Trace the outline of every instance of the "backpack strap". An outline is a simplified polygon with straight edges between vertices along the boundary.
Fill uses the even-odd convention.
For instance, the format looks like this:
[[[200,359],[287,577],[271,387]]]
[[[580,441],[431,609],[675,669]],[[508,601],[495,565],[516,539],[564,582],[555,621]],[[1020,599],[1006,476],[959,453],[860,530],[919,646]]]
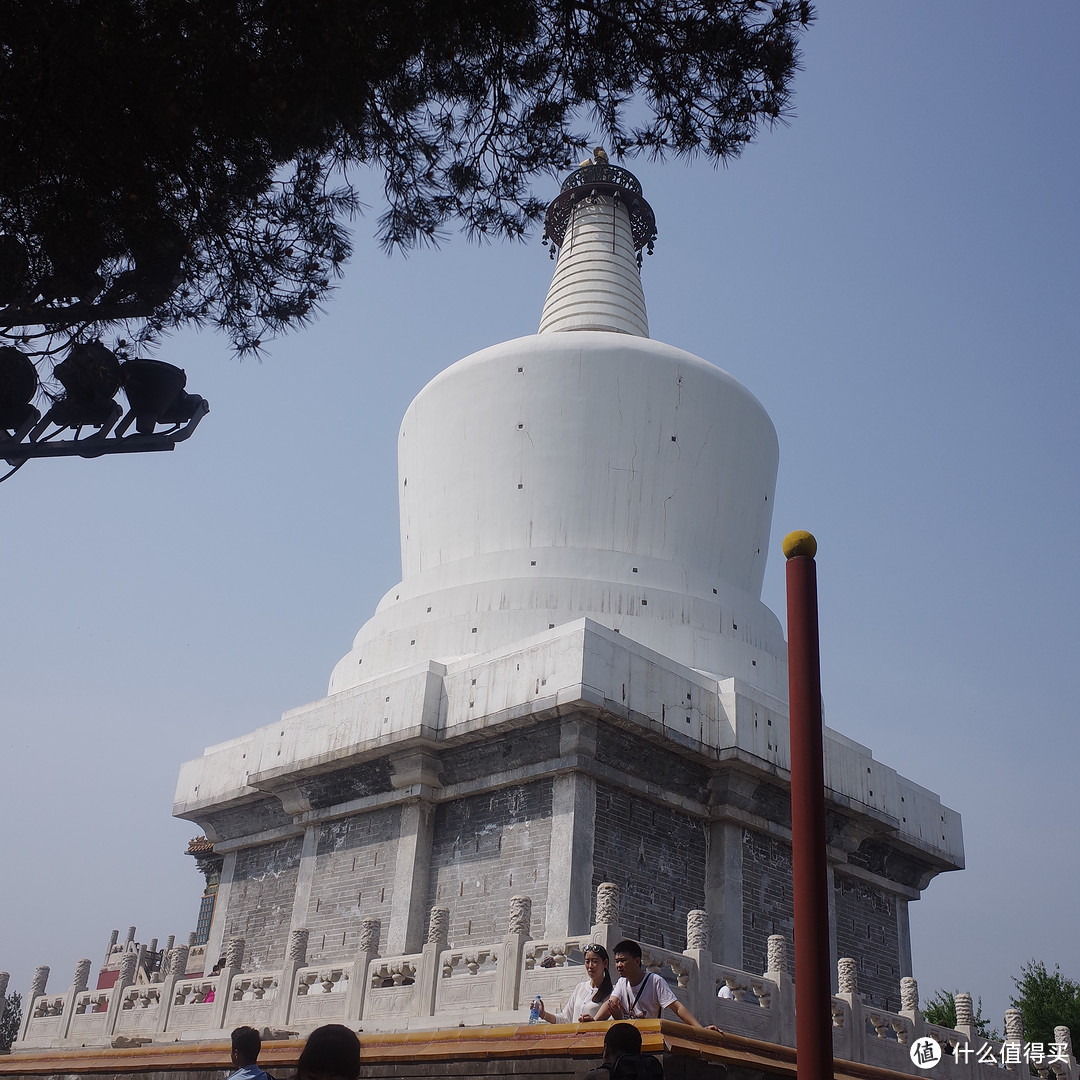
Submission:
[[[655,972],[648,972],[640,985],[638,993],[630,1004],[629,1012],[630,1014],[630,1019],[634,1019],[634,1010],[640,998],[644,993],[648,985],[651,978],[660,978]],[[662,1015],[662,1006],[660,1012]]]

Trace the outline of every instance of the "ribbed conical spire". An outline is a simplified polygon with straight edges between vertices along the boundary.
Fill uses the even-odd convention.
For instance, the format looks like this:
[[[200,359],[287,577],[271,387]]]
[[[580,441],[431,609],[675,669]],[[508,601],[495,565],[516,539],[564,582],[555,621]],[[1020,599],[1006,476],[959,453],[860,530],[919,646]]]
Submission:
[[[559,249],[558,260],[541,318],[539,333],[578,330],[603,330],[648,338],[647,312],[640,278],[640,249],[655,239],[655,220],[651,209],[642,197],[639,181],[626,170],[605,163],[584,165],[564,181],[561,195],[549,206],[544,233]]]

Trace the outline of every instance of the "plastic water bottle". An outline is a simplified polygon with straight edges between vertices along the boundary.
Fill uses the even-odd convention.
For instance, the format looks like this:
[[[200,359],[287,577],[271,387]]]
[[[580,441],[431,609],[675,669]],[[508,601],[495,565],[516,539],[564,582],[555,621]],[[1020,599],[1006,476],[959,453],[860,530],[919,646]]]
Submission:
[[[533,999],[531,1004],[529,1016],[529,1024],[536,1024],[540,1022],[540,1013],[541,1003],[539,997]]]

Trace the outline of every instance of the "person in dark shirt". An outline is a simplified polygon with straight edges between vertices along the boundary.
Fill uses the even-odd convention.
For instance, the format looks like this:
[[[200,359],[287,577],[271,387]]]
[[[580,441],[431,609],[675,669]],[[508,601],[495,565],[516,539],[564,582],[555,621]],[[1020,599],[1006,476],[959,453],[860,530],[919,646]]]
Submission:
[[[341,1024],[330,1024],[318,1028],[310,1034],[298,1062],[297,1080],[356,1080],[360,1070],[360,1042],[355,1031]]]
[[[248,1026],[241,1026],[231,1032],[231,1059],[235,1070],[227,1080],[267,1080],[267,1074],[256,1064],[261,1048],[261,1037],[257,1030]]]
[[[641,1054],[642,1041],[640,1032],[631,1023],[617,1023],[610,1026],[605,1034],[603,1063],[586,1074],[583,1080],[649,1080],[663,1080],[664,1074],[662,1065],[654,1056]]]

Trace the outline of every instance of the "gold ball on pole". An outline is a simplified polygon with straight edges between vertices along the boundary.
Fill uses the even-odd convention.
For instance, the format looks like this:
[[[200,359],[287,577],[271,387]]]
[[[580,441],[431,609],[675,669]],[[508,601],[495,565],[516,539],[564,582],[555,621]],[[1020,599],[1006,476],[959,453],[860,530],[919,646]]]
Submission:
[[[817,551],[817,542],[815,538],[810,532],[803,530],[798,530],[788,533],[782,543],[782,549],[787,560],[800,556],[814,558]]]

